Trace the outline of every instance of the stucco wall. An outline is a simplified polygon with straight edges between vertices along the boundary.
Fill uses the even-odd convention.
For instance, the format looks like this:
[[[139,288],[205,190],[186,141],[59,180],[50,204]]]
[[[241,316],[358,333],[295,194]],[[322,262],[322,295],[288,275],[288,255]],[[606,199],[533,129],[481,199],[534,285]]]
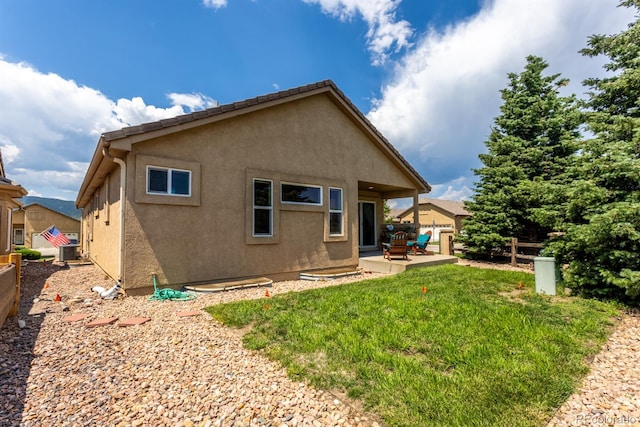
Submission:
[[[14,209],[12,213],[12,221],[13,225],[18,226],[21,228],[24,227],[24,222],[25,220],[24,215],[24,211],[21,209]]]
[[[119,195],[120,187],[120,180],[119,167],[116,166],[112,173],[107,176],[104,184],[94,195],[89,204],[83,207],[83,213],[81,247],[83,254],[95,262],[110,276],[115,280],[119,279],[119,239],[120,217],[119,213],[120,205]]]
[[[152,285],[151,273],[156,273],[160,284],[176,284],[255,276],[282,277],[307,270],[358,265],[358,181],[377,182],[412,190],[414,186],[404,172],[391,163],[383,151],[374,145],[367,134],[342,112],[327,95],[317,95],[193,129],[134,144],[127,158],[127,193],[125,209],[125,287],[129,290]],[[196,169],[193,200],[171,196],[148,196],[144,187],[147,164],[181,169],[185,164]],[[274,234],[272,238],[253,238],[247,225],[251,220],[251,188],[253,178],[273,180],[274,186]],[[288,205],[281,203],[278,196],[282,181],[322,186],[325,197],[323,206]],[[328,191],[329,186],[343,188],[345,233],[337,237],[327,235]],[[115,231],[94,227],[91,250],[99,262],[101,254],[96,252],[96,240],[105,233]],[[380,219],[382,219],[382,202],[379,198]]]

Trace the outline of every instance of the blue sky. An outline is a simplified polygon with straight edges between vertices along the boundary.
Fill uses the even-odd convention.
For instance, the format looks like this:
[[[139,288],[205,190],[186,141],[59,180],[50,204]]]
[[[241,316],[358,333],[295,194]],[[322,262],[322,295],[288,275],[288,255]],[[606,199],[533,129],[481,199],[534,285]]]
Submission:
[[[584,78],[603,75],[603,59],[583,58],[578,52],[591,34],[618,32],[634,19],[632,11],[617,7],[617,0],[320,0],[122,0],[100,1],[72,0],[1,0],[0,5],[0,141],[7,177],[21,184],[32,195],[74,200],[101,132],[177,115],[331,78],[434,188],[430,196],[458,200],[471,197],[474,179],[471,169],[480,165],[478,159],[501,101],[499,90],[506,86],[508,72],[520,72],[529,53],[544,57],[550,64],[549,73],[559,72],[573,83],[565,90],[581,95],[586,91],[580,84]]]

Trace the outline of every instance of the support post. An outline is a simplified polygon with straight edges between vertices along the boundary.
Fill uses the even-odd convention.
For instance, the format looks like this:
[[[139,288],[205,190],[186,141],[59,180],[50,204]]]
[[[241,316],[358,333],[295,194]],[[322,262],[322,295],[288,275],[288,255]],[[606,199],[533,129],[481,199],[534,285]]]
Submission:
[[[419,215],[420,211],[419,206],[419,194],[416,192],[413,197],[413,206],[414,226],[416,235],[416,239],[420,232],[420,220]]]
[[[9,255],[9,262],[15,265],[16,271],[16,288],[15,295],[14,304],[8,314],[8,317],[12,317],[18,314],[20,300],[21,286],[20,282],[21,278],[21,259],[22,255],[18,253],[13,253]]]
[[[512,267],[517,265],[516,258],[518,239],[512,236],[511,241],[511,263]]]

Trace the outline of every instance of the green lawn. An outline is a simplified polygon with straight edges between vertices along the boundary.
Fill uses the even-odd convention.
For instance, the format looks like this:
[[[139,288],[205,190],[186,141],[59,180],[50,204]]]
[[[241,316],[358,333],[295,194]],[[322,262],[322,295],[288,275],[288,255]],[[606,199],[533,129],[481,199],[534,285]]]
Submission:
[[[585,359],[598,352],[612,325],[611,318],[618,313],[614,306],[590,300],[542,297],[535,294],[534,276],[530,274],[448,265],[410,270],[396,276],[256,300],[211,306],[207,310],[213,317],[232,327],[251,326],[244,337],[245,346],[263,351],[269,357],[282,363],[294,379],[305,379],[320,388],[339,390],[363,402],[365,408],[380,415],[391,426],[500,426],[541,426],[573,391],[587,370]],[[518,291],[520,282],[525,290]]]

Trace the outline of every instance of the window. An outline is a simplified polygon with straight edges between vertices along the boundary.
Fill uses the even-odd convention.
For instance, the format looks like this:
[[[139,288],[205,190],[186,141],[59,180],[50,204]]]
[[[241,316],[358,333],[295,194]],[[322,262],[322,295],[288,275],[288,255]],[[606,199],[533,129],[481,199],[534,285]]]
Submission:
[[[281,199],[283,203],[289,203],[313,205],[322,205],[322,187],[317,186],[282,183],[281,186]]]
[[[273,224],[273,201],[272,190],[273,184],[271,180],[253,179],[253,235],[257,237],[268,237],[273,235],[272,222]]]
[[[27,215],[29,220],[38,221],[44,220],[45,219],[45,215],[44,211],[40,210],[29,210]]]
[[[191,171],[187,170],[176,169],[151,166],[147,166],[147,194],[171,195],[176,196],[183,196],[187,197],[191,196]]]
[[[23,245],[24,243],[24,229],[20,228],[16,228],[18,229],[14,229],[14,244],[17,245]]]
[[[329,188],[329,235],[343,235],[343,192],[341,188]]]

